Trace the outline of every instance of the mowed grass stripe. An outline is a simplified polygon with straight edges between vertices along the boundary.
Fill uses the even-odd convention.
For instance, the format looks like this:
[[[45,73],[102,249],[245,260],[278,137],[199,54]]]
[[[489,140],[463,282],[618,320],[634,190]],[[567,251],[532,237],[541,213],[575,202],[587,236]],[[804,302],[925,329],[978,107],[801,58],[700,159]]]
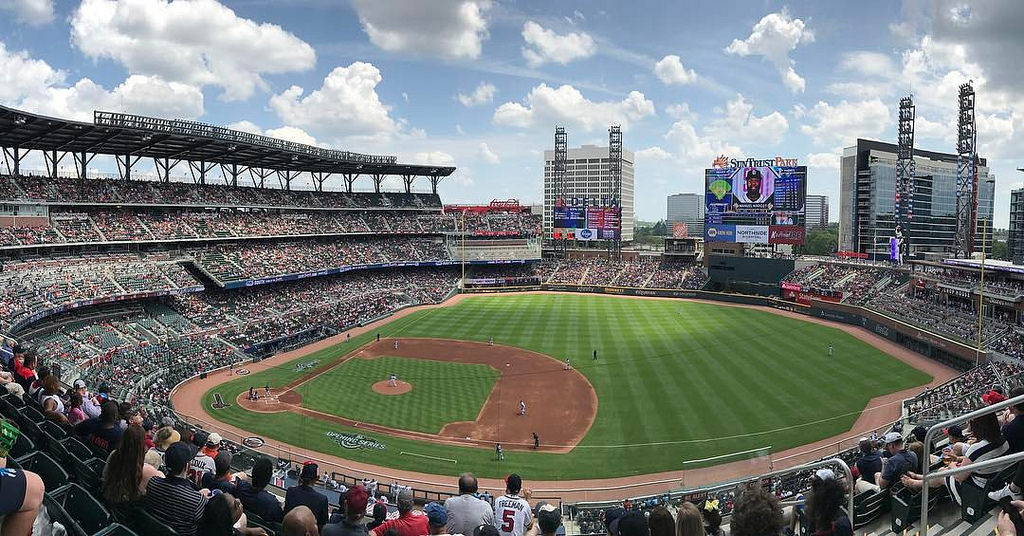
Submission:
[[[483,341],[494,335],[496,343],[525,348],[564,360],[567,355],[596,388],[600,406],[596,420],[578,448],[565,455],[507,451],[504,464],[496,463],[489,449],[460,448],[379,436],[389,446],[385,451],[343,450],[300,427],[344,431],[343,427],[300,419],[258,418],[234,406],[219,411],[216,416],[267,437],[294,443],[299,436],[330,453],[355,460],[407,469],[447,474],[468,470],[496,478],[514,470],[528,478],[558,479],[624,476],[679,468],[681,462],[770,445],[777,451],[834,435],[849,428],[870,398],[928,382],[929,377],[836,329],[755,310],[686,301],[624,299],[606,296],[558,294],[472,296],[453,306],[417,312],[379,329],[382,336],[450,338]],[[439,426],[430,414],[437,404],[468,405],[460,394],[425,404],[426,409],[397,408],[394,396],[370,400],[363,393],[358,403],[413,430]],[[229,398],[253,385],[285,383],[298,375],[283,366],[211,390]],[[457,469],[448,464],[398,455],[399,450],[460,460]],[[333,353],[347,352],[372,339],[374,332],[356,338]],[[464,388],[461,375],[448,378],[443,387],[455,392]],[[835,356],[827,357],[828,342],[835,344]],[[600,350],[600,360],[591,362],[592,349]]]

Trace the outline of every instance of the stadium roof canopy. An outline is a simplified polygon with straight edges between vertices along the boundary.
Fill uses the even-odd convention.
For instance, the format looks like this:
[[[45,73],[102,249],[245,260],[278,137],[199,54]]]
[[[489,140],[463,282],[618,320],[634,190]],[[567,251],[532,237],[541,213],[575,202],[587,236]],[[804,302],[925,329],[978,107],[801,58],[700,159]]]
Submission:
[[[191,121],[165,119],[129,114],[95,111],[93,124],[48,117],[0,106],[0,146],[17,167],[24,152],[35,150],[42,151],[47,158],[48,168],[51,161],[58,161],[57,153],[73,155],[81,177],[85,177],[86,154],[117,156],[123,178],[130,178],[131,167],[141,158],[154,158],[162,180],[168,180],[169,164],[183,161],[203,163],[202,172],[216,164],[232,168],[237,183],[237,167],[264,171],[284,174],[288,183],[295,174],[306,172],[316,174],[369,175],[377,182],[384,176],[401,176],[406,179],[407,191],[413,177],[429,177],[436,188],[436,181],[453,174],[455,167],[398,163],[395,156],[373,155],[323,148]],[[55,175],[56,163],[52,167]]]

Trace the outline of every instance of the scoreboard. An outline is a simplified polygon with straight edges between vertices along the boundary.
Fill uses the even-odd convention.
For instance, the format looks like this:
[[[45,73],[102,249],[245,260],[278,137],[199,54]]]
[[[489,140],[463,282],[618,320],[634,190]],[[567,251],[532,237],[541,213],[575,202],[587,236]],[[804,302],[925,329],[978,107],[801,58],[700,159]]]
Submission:
[[[616,206],[560,206],[556,205],[553,209],[553,233],[552,238],[558,240],[616,240],[621,238],[621,208]]]

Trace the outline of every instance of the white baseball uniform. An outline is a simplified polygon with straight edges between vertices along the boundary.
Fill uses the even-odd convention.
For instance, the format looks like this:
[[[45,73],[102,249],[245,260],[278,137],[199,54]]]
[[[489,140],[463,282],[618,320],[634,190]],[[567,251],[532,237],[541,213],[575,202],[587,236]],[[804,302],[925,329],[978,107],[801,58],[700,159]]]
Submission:
[[[524,499],[514,495],[502,495],[494,501],[494,524],[502,536],[523,536],[526,528],[532,524],[532,512],[529,503]]]

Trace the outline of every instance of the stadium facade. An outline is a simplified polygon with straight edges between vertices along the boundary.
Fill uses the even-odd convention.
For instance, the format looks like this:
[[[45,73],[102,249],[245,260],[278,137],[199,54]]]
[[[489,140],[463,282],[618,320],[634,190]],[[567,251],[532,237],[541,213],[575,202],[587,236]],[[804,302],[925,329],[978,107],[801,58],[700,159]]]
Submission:
[[[566,193],[569,198],[585,199],[589,202],[611,197],[612,185],[610,171],[609,148],[592,145],[585,145],[567,150],[566,169]],[[634,152],[623,147],[621,167],[621,241],[632,242],[634,238],[635,221],[634,202]],[[555,203],[554,188],[554,150],[544,151],[544,197],[543,230],[545,239],[551,239],[553,230],[553,208]]]
[[[1013,264],[1024,264],[1024,188],[1012,190],[1010,198],[1010,213],[1008,237],[1008,246],[1009,254]]]
[[[856,145],[845,148],[841,161],[840,184],[840,250],[889,256],[889,242],[894,233],[894,206],[897,145],[871,140],[858,139]],[[957,154],[915,150],[916,175],[914,183],[913,216],[908,227],[910,253],[936,257],[953,255],[956,227],[956,200]],[[977,231],[974,250],[991,252],[992,235],[991,230],[995,188],[994,179],[984,158],[979,158],[978,175],[979,179]],[[982,241],[983,225],[987,227],[984,245]]]
[[[680,193],[667,196],[667,223],[671,233],[675,223],[682,223],[686,225],[688,236],[702,236],[704,227],[704,200],[702,194],[690,193]]]
[[[806,195],[805,207],[806,229],[808,230],[816,228],[827,227],[829,223],[829,200],[828,196],[822,195]]]

